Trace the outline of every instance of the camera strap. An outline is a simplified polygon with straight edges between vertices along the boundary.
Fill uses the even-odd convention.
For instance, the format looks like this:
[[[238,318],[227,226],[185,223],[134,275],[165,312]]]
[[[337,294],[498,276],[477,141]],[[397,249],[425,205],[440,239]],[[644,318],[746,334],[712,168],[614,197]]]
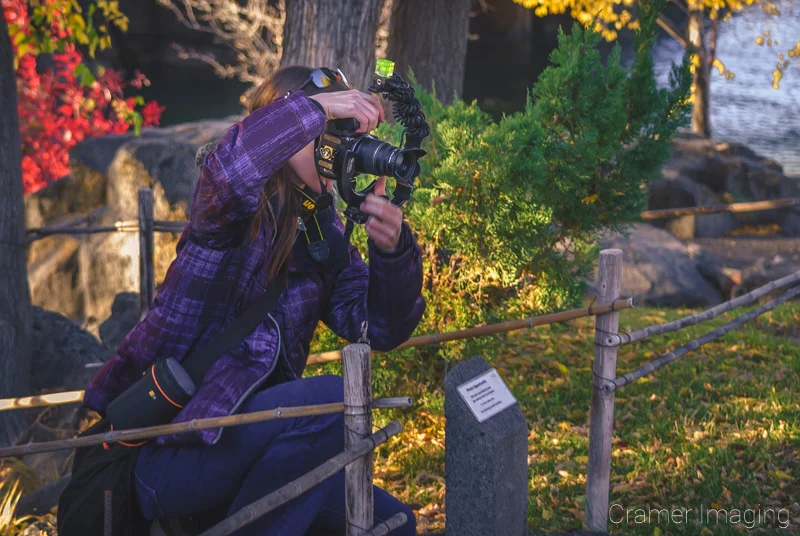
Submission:
[[[244,313],[202,347],[185,358],[181,364],[196,385],[200,385],[205,375],[216,360],[240,344],[267,316],[275,307],[283,290],[285,289],[288,275],[284,268],[269,286]]]

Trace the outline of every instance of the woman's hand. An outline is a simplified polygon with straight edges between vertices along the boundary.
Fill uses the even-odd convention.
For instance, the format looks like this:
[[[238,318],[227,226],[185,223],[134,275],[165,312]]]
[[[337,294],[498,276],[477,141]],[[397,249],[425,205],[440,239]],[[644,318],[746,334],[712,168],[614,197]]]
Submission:
[[[357,90],[351,90],[316,94],[310,98],[320,103],[325,111],[326,119],[354,118],[359,122],[360,126],[356,133],[367,133],[376,128],[379,120],[384,121],[384,111],[377,96],[361,92]]]
[[[380,177],[377,182],[373,193],[368,194],[365,200],[359,207],[362,212],[370,214],[365,226],[366,232],[378,248],[385,252],[390,253],[395,251],[398,245],[402,229],[403,215],[402,210],[383,197],[379,197],[385,194],[386,177]]]

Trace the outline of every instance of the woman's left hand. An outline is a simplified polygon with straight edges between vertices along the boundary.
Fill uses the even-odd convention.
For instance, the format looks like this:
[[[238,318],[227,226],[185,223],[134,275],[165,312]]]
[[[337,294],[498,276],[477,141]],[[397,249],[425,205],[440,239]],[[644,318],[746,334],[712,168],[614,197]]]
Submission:
[[[402,210],[380,195],[385,195],[386,177],[380,177],[375,185],[374,192],[367,195],[365,200],[360,206],[361,211],[370,215],[364,227],[366,232],[378,248],[385,252],[393,252],[397,248],[401,234],[403,218]]]

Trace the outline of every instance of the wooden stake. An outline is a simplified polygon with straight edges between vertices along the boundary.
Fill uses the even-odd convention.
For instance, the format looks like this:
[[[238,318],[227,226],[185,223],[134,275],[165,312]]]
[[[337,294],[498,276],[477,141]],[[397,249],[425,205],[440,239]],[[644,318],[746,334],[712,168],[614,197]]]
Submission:
[[[150,188],[141,188],[138,193],[139,229],[140,247],[139,251],[140,271],[140,318],[145,315],[153,301],[155,294],[154,253],[154,222],[153,193]]]
[[[345,346],[343,351],[345,448],[350,448],[371,434],[372,426],[371,400],[372,396],[371,377],[371,354],[369,344],[358,343]],[[347,536],[367,536],[369,528],[373,526],[373,471],[372,450],[345,468],[346,530]]]
[[[384,536],[388,534],[393,530],[402,526],[408,521],[406,514],[401,512],[401,513],[396,514],[385,521],[380,523],[367,533],[370,536]]]
[[[279,489],[245,507],[199,536],[226,536],[254,521],[258,518],[283,505],[302,494],[326,479],[331,477],[350,464],[400,432],[402,428],[398,421],[393,421],[384,428],[368,437],[361,440],[350,448],[309,472]]]
[[[596,316],[596,327],[593,372],[593,387],[590,420],[590,430],[587,481],[585,526],[588,530],[605,533],[607,528],[610,477],[611,447],[613,432],[614,390],[608,388],[603,379],[612,379],[616,377],[617,348],[601,345],[605,333],[617,334],[619,312],[610,312]],[[618,249],[608,249],[600,252],[598,287],[598,301],[600,305],[615,301],[619,297],[622,272],[622,251]]]

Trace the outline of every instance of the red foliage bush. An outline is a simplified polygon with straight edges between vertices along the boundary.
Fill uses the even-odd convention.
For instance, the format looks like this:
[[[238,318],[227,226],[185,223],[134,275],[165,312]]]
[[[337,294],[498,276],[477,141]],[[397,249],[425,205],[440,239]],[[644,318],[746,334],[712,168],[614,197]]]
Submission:
[[[18,62],[17,71],[18,105],[22,151],[22,168],[25,193],[32,193],[48,183],[68,174],[68,150],[81,140],[106,134],[123,134],[133,127],[137,131],[142,126],[158,126],[164,108],[154,101],[145,104],[141,97],[123,97],[125,87],[140,88],[149,82],[138,72],[133,80],[127,81],[115,70],[100,68],[93,74],[83,62],[83,55],[69,39],[72,31],[69,27],[60,27],[57,20],[52,22],[49,31],[55,49],[50,62],[52,67],[38,70],[36,55],[27,51],[26,38],[34,33],[25,0],[0,0]]]

